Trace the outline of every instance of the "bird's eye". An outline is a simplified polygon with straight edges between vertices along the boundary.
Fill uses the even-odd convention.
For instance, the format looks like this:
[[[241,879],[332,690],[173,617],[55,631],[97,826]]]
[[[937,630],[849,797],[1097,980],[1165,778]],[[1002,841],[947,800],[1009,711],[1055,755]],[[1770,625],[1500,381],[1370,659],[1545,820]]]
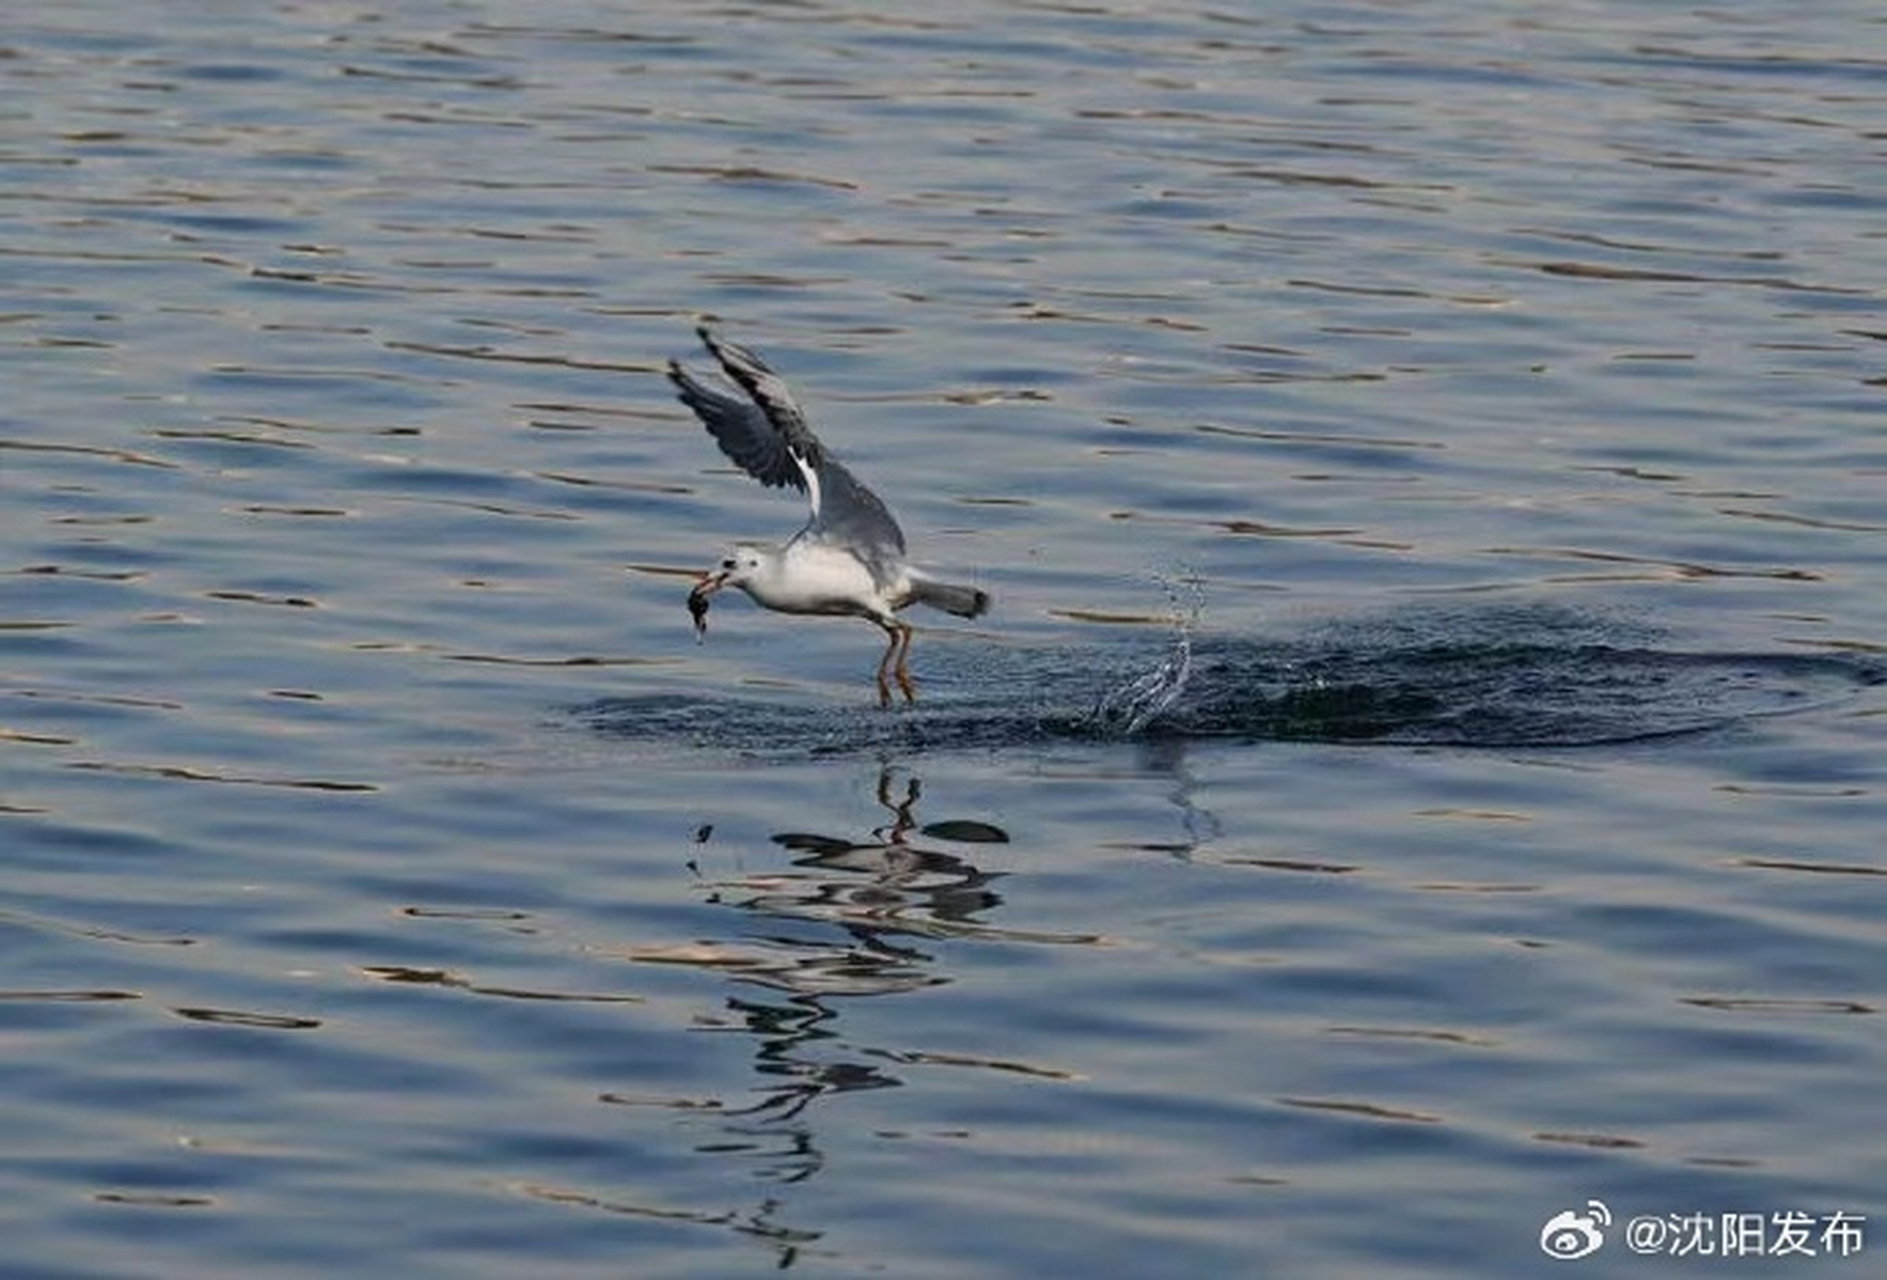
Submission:
[[[736,560],[730,557],[723,560],[721,566],[723,569],[730,570],[737,568]]]

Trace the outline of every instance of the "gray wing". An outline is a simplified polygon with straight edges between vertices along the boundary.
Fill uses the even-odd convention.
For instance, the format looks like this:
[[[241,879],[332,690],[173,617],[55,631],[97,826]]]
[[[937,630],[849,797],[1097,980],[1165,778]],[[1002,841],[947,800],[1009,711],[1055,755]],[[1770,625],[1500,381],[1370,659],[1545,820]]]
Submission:
[[[669,361],[668,376],[682,402],[695,413],[728,458],[767,487],[792,487],[805,492],[808,483],[801,463],[795,459],[791,440],[760,403],[732,397],[694,377],[679,361]],[[795,406],[791,418],[800,439],[800,453],[809,463],[823,453]],[[704,341],[710,338],[706,330],[702,331]]]
[[[787,386],[754,352],[719,337],[704,325],[696,332],[726,374],[750,399],[741,401],[697,379],[677,361],[670,361],[668,375],[682,401],[697,415],[729,460],[767,487],[792,487],[807,493],[813,513],[804,535],[820,537],[859,550],[875,570],[906,549],[901,530],[880,499],[823,448]]]
[[[817,471],[823,498],[804,534],[847,547],[866,562],[882,585],[890,583],[907,550],[901,529],[881,500],[836,460],[827,455]]]

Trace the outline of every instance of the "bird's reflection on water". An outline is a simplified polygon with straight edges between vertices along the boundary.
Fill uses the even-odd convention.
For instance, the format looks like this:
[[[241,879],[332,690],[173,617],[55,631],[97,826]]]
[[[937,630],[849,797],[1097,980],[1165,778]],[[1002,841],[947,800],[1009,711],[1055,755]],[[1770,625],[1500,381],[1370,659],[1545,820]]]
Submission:
[[[760,914],[832,921],[844,927],[865,951],[900,968],[921,957],[914,948],[890,942],[892,936],[946,936],[987,931],[976,916],[1002,902],[993,887],[1004,873],[984,871],[966,856],[936,846],[939,841],[967,847],[1008,843],[1008,834],[998,827],[975,820],[956,820],[920,825],[915,811],[923,790],[918,776],[887,766],[880,774],[875,795],[892,819],[862,840],[809,832],[781,832],[772,841],[795,854],[792,872],[720,882],[715,887],[716,898]]]
[[[735,941],[631,950],[628,957],[641,962],[698,966],[732,985],[722,1013],[696,1021],[698,1030],[749,1037],[756,1081],[751,1098],[677,1100],[605,1093],[608,1105],[678,1109],[712,1120],[713,1134],[696,1143],[696,1151],[746,1162],[753,1177],[778,1185],[814,1178],[827,1163],[814,1105],[835,1096],[903,1086],[901,1067],[940,1064],[1067,1080],[1068,1073],[1050,1067],[960,1054],[855,1044],[839,1030],[844,1000],[898,996],[950,983],[934,943],[967,939],[1058,945],[1097,945],[1099,936],[1003,928],[991,919],[1004,903],[998,887],[1007,872],[984,864],[1009,844],[1009,834],[997,825],[975,818],[922,819],[922,780],[904,766],[882,766],[874,792],[886,820],[859,836],[782,830],[770,839],[790,855],[786,868],[725,874],[716,871],[711,828],[702,829],[691,864],[705,903],[726,907],[759,924]],[[818,1239],[815,1232],[792,1232],[768,1239],[787,1257]],[[777,1204],[765,1216],[769,1231],[777,1230]],[[742,1228],[763,1235],[757,1218]]]

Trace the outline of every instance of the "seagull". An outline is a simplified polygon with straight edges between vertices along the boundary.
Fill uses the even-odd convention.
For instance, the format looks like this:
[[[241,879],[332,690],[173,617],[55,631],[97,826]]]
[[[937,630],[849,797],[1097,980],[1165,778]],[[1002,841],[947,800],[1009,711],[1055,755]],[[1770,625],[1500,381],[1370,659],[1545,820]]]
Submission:
[[[678,361],[671,360],[667,371],[681,401],[693,411],[730,461],[767,487],[791,486],[807,494],[811,516],[803,528],[782,546],[736,542],[717,568],[704,573],[687,598],[698,636],[704,635],[709,596],[725,587],[737,587],[764,608],[790,614],[863,617],[883,629],[888,643],[875,675],[880,706],[891,705],[890,679],[894,678],[907,703],[916,699],[907,663],[914,629],[896,614],[914,601],[968,619],[982,615],[991,601],[985,590],[937,580],[907,561],[905,535],[881,499],[861,482],[817,439],[784,381],[752,351],[724,339],[704,324],[696,333],[744,400],[699,380]]]

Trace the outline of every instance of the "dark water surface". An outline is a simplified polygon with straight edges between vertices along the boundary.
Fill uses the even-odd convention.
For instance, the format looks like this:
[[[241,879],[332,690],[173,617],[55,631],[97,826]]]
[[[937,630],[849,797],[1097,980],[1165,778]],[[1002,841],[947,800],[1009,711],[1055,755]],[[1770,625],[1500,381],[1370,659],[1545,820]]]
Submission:
[[[1887,1157],[1877,1124],[1887,1052],[1887,432],[1883,431],[1887,22],[1876,6],[585,4],[78,4],[16,12],[0,36],[0,530],[0,1164],[8,1276],[1200,1275],[1871,1274]],[[703,313],[764,353],[797,387],[829,444],[887,496],[924,559],[996,597],[986,619],[918,618],[916,707],[872,706],[878,633],[859,622],[776,619],[729,599],[697,647],[682,596],[728,540],[790,534],[802,512],[728,468],[658,376]],[[1614,1221],[1591,1257],[1549,1260],[1542,1228],[1598,1199]]]

